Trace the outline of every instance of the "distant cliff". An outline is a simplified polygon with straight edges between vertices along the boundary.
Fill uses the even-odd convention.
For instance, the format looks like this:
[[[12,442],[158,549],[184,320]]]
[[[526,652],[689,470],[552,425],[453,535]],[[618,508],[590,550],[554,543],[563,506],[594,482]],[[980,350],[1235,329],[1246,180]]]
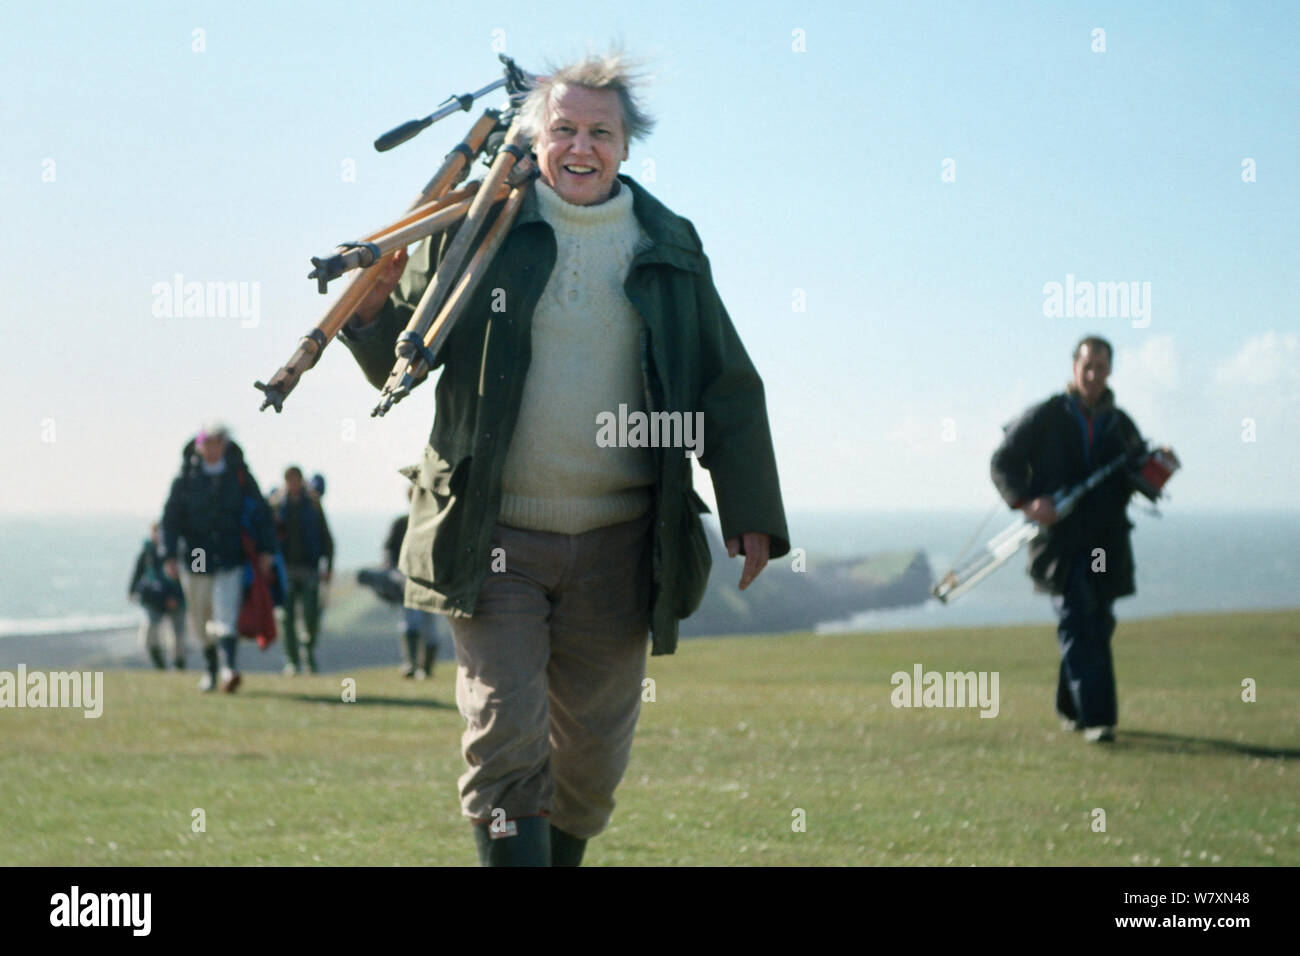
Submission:
[[[869,609],[918,605],[929,599],[933,578],[925,553],[919,550],[878,553],[849,559],[819,559],[815,554],[806,556],[803,570],[794,570],[793,553],[770,563],[756,581],[743,593],[737,587],[743,565],[742,559],[729,559],[715,525],[705,521],[714,563],[705,597],[696,613],[681,623],[681,633],[684,637],[744,633],[763,633],[810,629],[820,622],[844,618]]]
[[[745,593],[736,589],[744,560],[728,558],[715,524],[705,521],[714,563],[701,609],[680,624],[683,637],[810,630],[819,622],[847,618],[863,610],[919,604],[928,599],[932,573],[922,551],[887,552],[850,559],[819,559],[815,553],[806,557],[805,570],[794,571],[792,555],[772,561]],[[331,586],[328,607],[324,613],[318,655],[323,671],[345,673],[354,668],[398,664],[400,610],[382,602],[367,588],[357,584],[350,573],[339,573]],[[56,635],[10,636],[0,640],[0,669],[13,669],[20,661],[33,669],[148,667],[135,626],[117,631]],[[285,663],[281,640],[263,653],[245,640],[239,656],[243,671],[278,673]],[[440,618],[442,661],[452,657],[452,643]],[[199,664],[191,636],[189,666]]]

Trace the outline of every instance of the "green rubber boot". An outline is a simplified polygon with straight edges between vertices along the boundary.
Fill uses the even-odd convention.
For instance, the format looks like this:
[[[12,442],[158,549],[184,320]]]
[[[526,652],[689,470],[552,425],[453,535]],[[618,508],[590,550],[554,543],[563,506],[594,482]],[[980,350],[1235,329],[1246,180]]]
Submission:
[[[507,822],[515,825],[516,833],[512,836],[500,836],[494,840],[490,830],[491,824],[472,824],[480,866],[489,867],[515,866],[520,867],[543,867],[551,865],[550,827],[545,817],[538,816],[520,818]]]
[[[551,867],[580,867],[585,850],[587,840],[578,838],[552,825],[550,829],[551,857]]]

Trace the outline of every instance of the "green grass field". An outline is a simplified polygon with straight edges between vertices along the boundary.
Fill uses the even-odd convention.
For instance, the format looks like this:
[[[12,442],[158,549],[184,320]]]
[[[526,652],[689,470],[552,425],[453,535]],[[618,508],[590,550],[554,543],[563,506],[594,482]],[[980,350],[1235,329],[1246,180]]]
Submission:
[[[1121,621],[1115,644],[1121,713],[1120,738],[1112,746],[1092,745],[1059,730],[1052,713],[1058,655],[1050,626],[874,635],[749,637],[686,642],[675,656],[649,659],[657,700],[646,703],[612,825],[587,851],[591,865],[1091,865],[1295,865],[1300,862],[1300,789],[1294,757],[1300,754],[1300,611]],[[236,695],[199,695],[194,674],[107,671],[104,714],[94,721],[73,710],[0,709],[0,863],[66,865],[349,864],[466,865],[476,860],[456,796],[461,720],[453,702],[453,669],[445,663],[431,684],[404,681],[393,668],[305,678],[251,675]],[[927,670],[998,671],[1001,712],[988,720],[975,709],[894,709],[889,676],[919,663]],[[356,678],[357,702],[342,702],[343,678]],[[1257,681],[1257,702],[1242,702],[1244,678]],[[196,807],[205,813],[205,833],[191,828]],[[1105,810],[1105,832],[1094,831],[1094,809]],[[800,809],[807,829],[794,829]]]

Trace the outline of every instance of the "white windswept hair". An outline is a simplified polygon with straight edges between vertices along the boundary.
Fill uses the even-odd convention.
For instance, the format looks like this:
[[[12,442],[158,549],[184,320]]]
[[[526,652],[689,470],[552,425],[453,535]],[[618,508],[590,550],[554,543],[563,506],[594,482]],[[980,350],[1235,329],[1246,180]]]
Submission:
[[[589,55],[577,62],[554,68],[530,91],[520,109],[519,124],[530,140],[535,141],[546,123],[547,111],[557,89],[573,87],[599,90],[612,89],[618,94],[622,112],[624,133],[628,143],[644,138],[652,131],[655,121],[641,106],[635,89],[647,78],[643,64],[629,59],[619,50],[612,50],[604,55]]]

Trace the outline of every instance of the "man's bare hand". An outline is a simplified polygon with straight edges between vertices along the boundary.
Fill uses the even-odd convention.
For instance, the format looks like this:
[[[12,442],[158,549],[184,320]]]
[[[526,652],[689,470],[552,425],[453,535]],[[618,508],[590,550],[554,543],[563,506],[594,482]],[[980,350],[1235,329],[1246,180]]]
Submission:
[[[746,533],[742,535],[746,559],[739,585],[739,590],[745,590],[761,572],[768,562],[770,553],[770,536],[765,533]],[[728,556],[735,557],[740,553],[741,538],[732,538],[727,541]]]
[[[176,558],[170,558],[165,561],[164,566],[164,572],[168,578],[175,580],[178,579],[178,563]]]
[[[1025,515],[1031,520],[1036,522],[1045,527],[1050,526],[1057,521],[1057,513],[1052,498],[1047,496],[1043,496],[1033,500],[1022,509]]]
[[[398,284],[408,260],[406,249],[398,249],[387,262],[382,261],[374,267],[377,272],[375,283],[358,305],[355,312],[361,326],[372,323]]]
[[[274,564],[274,559],[272,554],[266,553],[259,554],[260,565],[262,572],[267,575],[271,575]]]

